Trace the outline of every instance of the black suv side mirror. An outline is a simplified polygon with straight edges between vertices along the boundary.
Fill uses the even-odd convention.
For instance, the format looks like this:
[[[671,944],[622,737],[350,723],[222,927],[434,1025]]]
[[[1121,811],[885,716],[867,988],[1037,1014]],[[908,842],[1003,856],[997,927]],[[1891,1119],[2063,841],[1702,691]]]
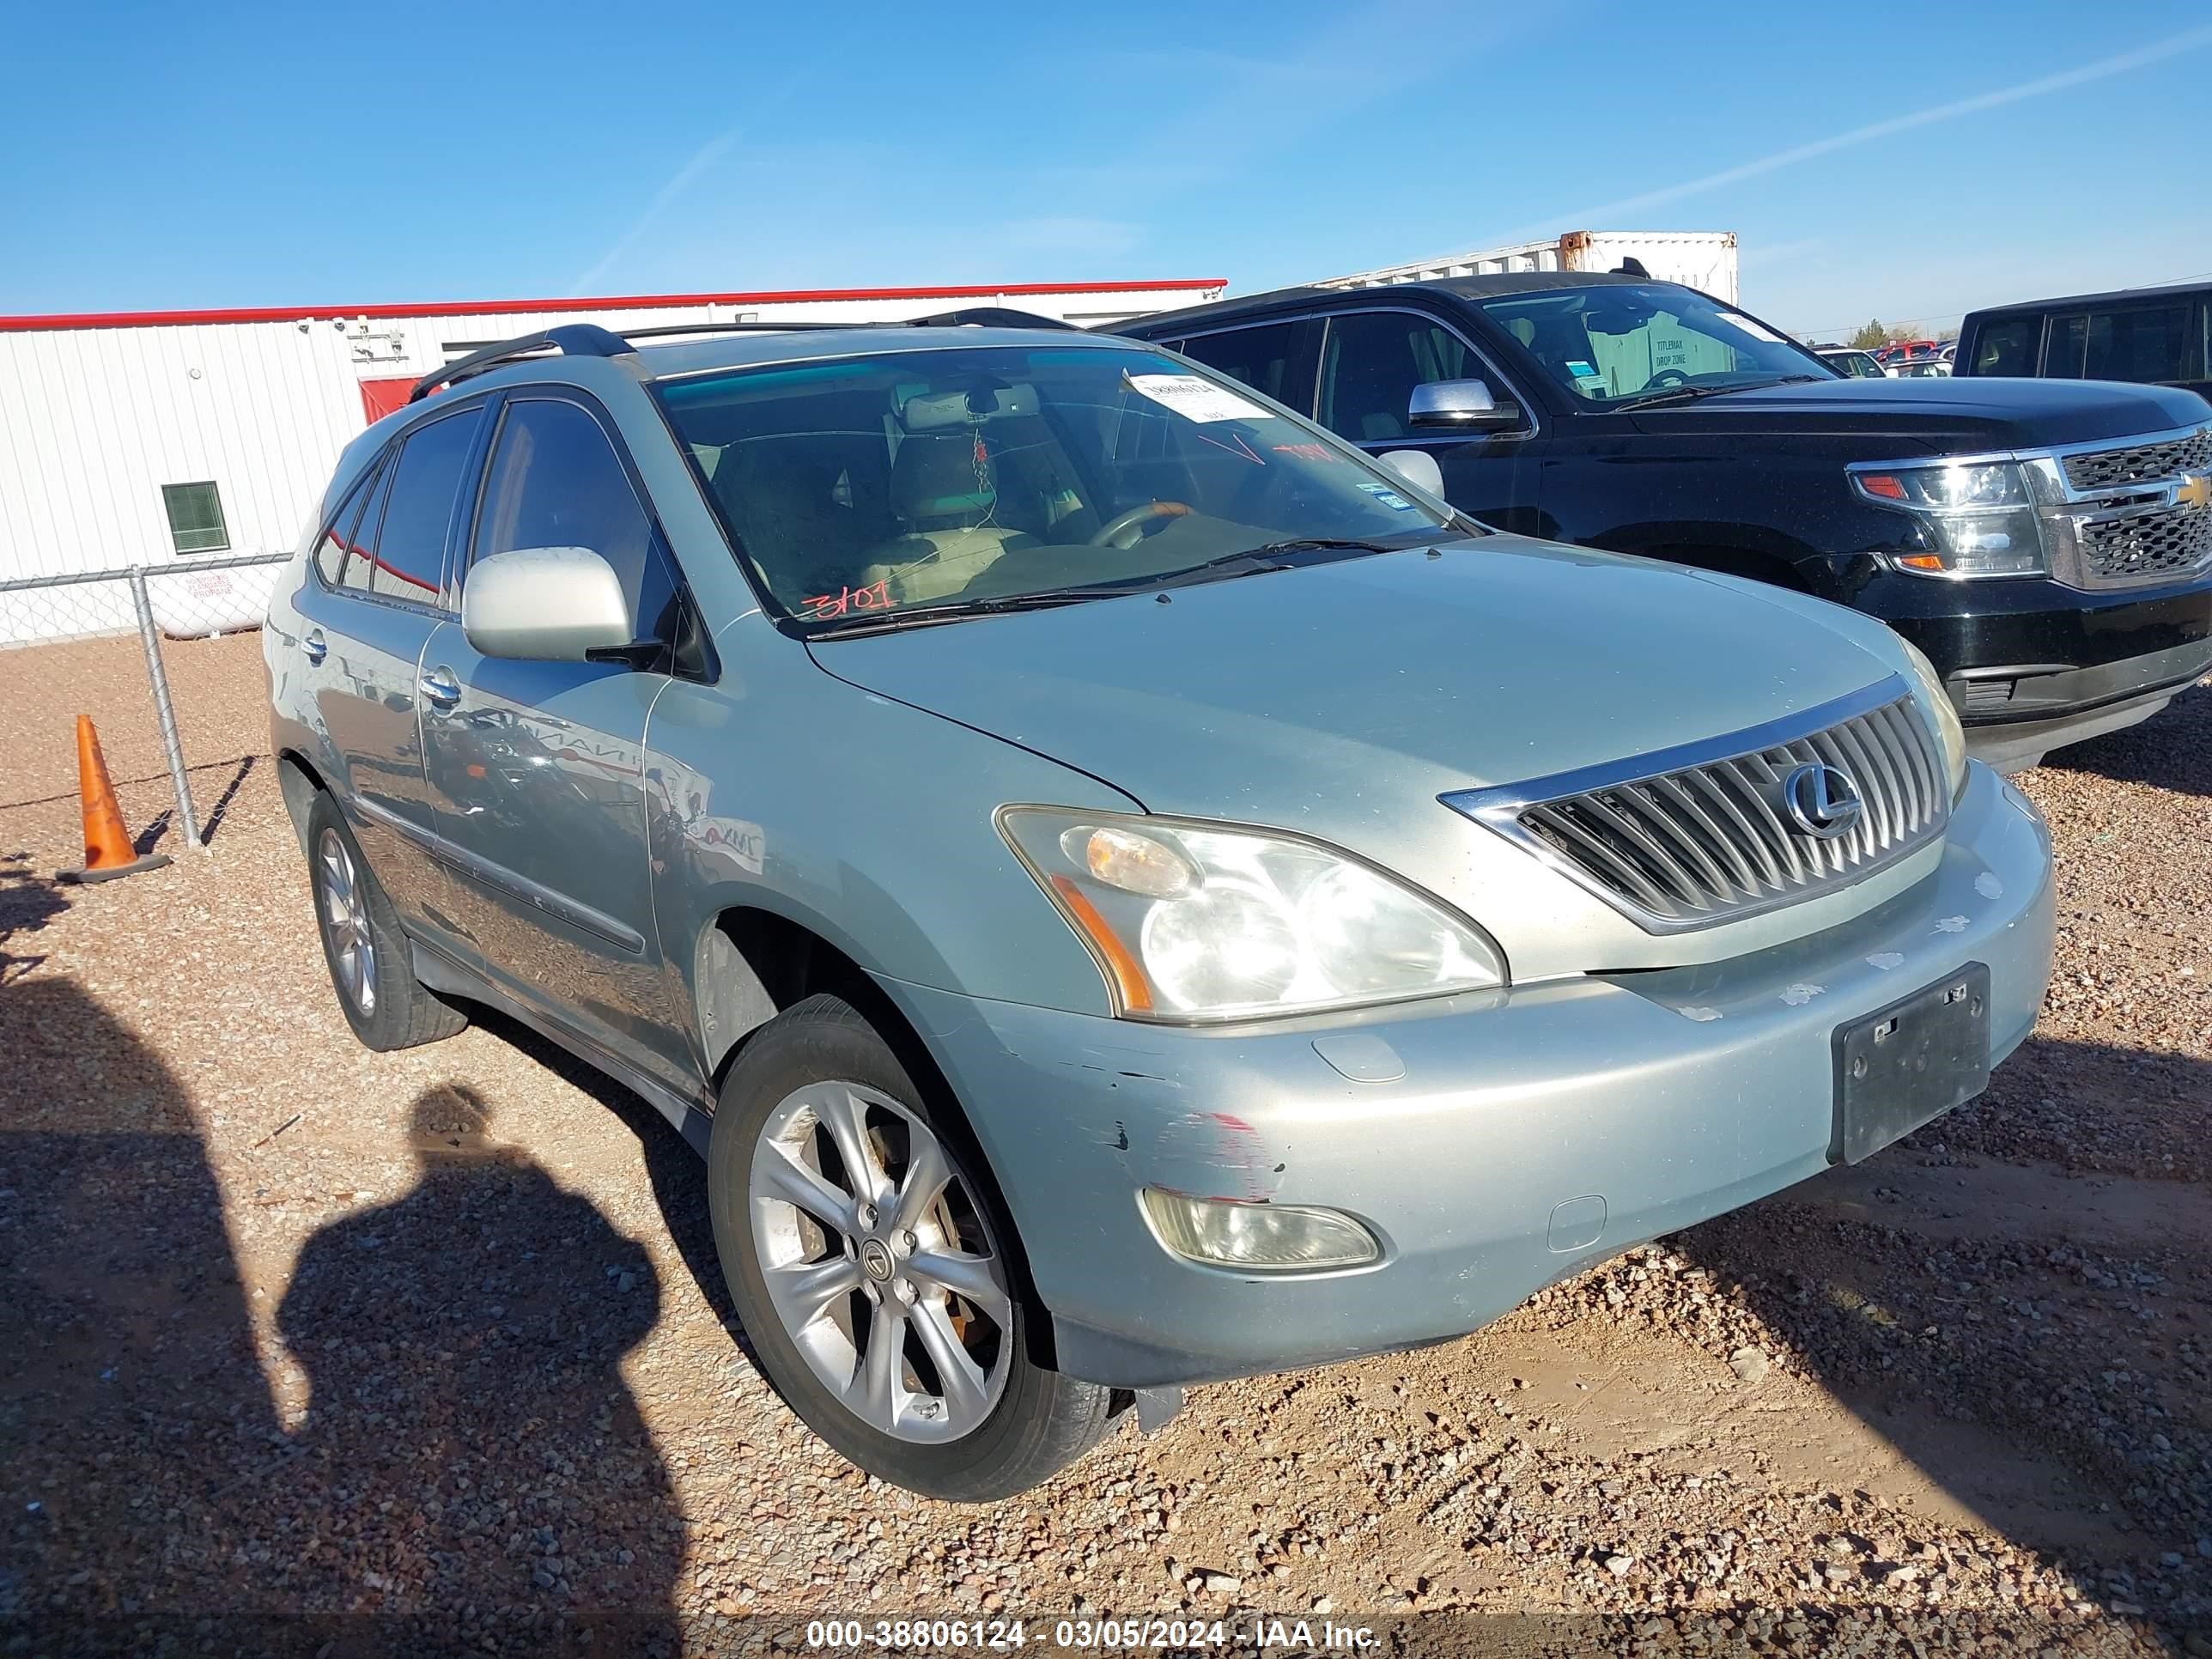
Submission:
[[[1495,398],[1486,382],[1480,379],[1425,383],[1413,389],[1409,400],[1407,421],[1413,428],[1495,431],[1519,427],[1522,422],[1522,411],[1514,401]]]

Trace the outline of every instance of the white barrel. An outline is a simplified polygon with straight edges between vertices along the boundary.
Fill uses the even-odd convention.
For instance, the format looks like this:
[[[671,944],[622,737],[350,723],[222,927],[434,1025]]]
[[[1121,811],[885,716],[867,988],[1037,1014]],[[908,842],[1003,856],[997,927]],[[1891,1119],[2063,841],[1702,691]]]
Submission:
[[[274,564],[193,571],[187,564],[173,571],[149,572],[149,599],[157,626],[169,638],[198,638],[260,627],[283,565]]]

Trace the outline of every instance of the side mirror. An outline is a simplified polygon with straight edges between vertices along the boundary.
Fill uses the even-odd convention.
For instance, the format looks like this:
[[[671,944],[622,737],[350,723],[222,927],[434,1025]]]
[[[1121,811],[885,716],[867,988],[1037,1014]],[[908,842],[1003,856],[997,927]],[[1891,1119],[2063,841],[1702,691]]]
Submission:
[[[1384,453],[1376,457],[1379,463],[1416,488],[1440,500],[1443,497],[1444,487],[1440,466],[1434,456],[1423,450],[1404,449]]]
[[[586,548],[557,547],[514,550],[484,558],[470,567],[464,587],[461,619],[464,634],[476,651],[489,658],[581,662],[601,652],[617,652],[635,643],[635,629],[619,577],[604,557]]]
[[[1497,430],[1518,427],[1523,419],[1516,404],[1495,398],[1486,382],[1479,379],[1426,383],[1414,387],[1409,399],[1408,422],[1416,428],[1451,428],[1480,430]]]

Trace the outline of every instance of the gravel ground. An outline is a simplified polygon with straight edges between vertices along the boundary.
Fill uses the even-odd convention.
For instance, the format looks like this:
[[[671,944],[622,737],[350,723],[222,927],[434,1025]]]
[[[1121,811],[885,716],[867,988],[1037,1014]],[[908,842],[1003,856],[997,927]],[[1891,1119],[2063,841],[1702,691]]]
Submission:
[[[2212,687],[2197,689],[2149,727],[2084,747],[2021,780],[2053,822],[2062,884],[2059,977],[2037,1034],[1980,1100],[1880,1156],[1559,1285],[1488,1331],[1435,1350],[1205,1389],[1162,1435],[1121,1431],[1048,1488],[999,1506],[954,1509],[872,1484],[819,1444],[774,1397],[744,1353],[714,1266],[700,1166],[652,1110],[515,1027],[490,1021],[432,1048],[379,1057],[353,1043],[324,976],[302,866],[265,764],[246,769],[207,854],[108,887],[53,888],[76,832],[67,724],[83,697],[104,731],[136,826],[167,804],[157,751],[131,724],[135,641],[43,652],[37,706],[20,696],[33,653],[0,653],[0,1648],[44,1654],[176,1643],[179,1650],[728,1651],[819,1616],[1270,1614],[1376,1624],[1391,1651],[2212,1652]],[[261,744],[257,641],[170,647],[192,757],[226,781]]]

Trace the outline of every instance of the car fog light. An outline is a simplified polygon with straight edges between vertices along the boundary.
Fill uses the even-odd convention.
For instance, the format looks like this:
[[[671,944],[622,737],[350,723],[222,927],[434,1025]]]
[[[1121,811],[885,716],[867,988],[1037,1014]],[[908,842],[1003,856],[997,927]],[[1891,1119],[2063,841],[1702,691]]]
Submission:
[[[1142,1206],[1158,1239],[1173,1254],[1207,1264],[1265,1272],[1303,1272],[1355,1267],[1379,1260],[1382,1248],[1367,1230],[1348,1217],[1323,1209],[1195,1197],[1158,1188],[1146,1188],[1141,1194]]]

